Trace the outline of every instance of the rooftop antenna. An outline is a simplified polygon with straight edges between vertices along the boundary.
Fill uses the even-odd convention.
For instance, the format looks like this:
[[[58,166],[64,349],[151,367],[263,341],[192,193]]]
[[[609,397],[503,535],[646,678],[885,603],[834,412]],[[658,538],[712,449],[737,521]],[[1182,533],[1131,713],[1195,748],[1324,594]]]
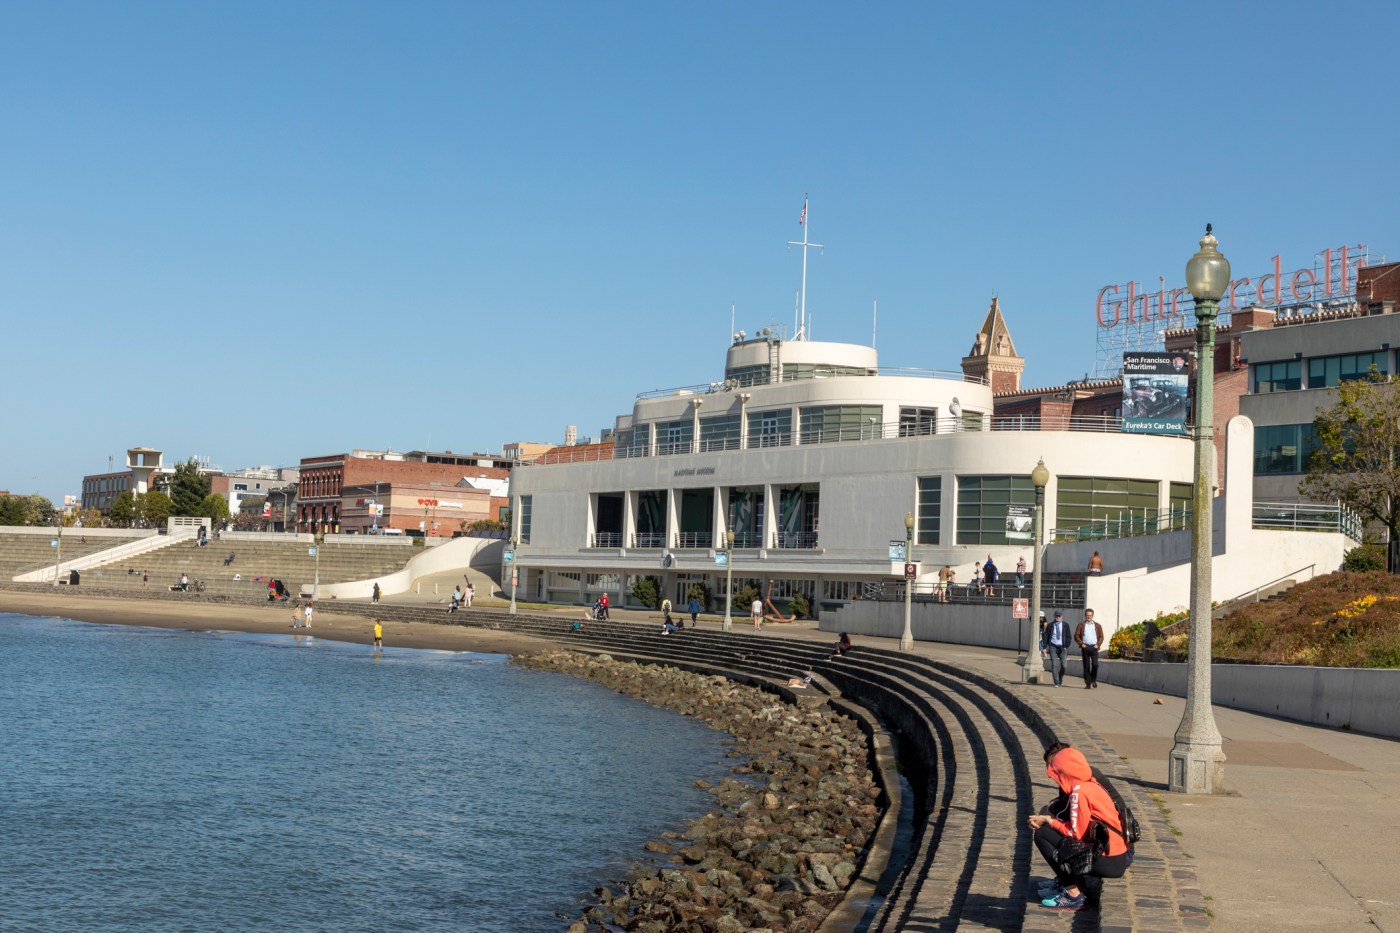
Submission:
[[[795,289],[794,294],[794,339],[801,339],[800,314],[801,303],[800,290]]]
[[[872,299],[872,348],[876,347],[877,326],[878,318],[878,307],[877,300]]]
[[[735,334],[735,316],[736,302],[731,301],[731,326],[730,331],[731,335]]]
[[[809,227],[807,223],[808,203],[808,195],[804,192],[804,205],[798,221],[803,228],[803,239],[800,243],[795,241],[788,241],[788,246],[801,246],[803,250],[803,261],[801,287],[799,293],[799,301],[798,328],[794,339],[799,340],[806,339],[807,321],[805,310],[805,294],[807,271],[807,254],[809,246],[824,249],[824,244],[810,243],[808,237]]]

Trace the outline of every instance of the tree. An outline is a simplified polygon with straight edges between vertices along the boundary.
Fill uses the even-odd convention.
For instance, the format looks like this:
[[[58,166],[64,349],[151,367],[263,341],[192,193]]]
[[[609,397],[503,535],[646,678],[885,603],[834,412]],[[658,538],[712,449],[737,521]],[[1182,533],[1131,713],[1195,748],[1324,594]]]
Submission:
[[[28,509],[25,500],[19,496],[0,496],[0,526],[21,526],[27,524],[28,518]]]
[[[211,490],[211,479],[200,472],[197,461],[193,457],[177,465],[170,483],[171,514],[178,516],[202,516],[201,506]]]
[[[150,527],[158,527],[164,524],[172,512],[172,498],[159,490],[152,490],[144,494],[137,499],[137,509],[142,520]]]
[[[230,514],[228,503],[225,497],[212,493],[208,493],[201,502],[197,514],[216,522],[227,520]]]
[[[108,517],[115,526],[122,527],[129,527],[137,516],[135,496],[129,489],[118,494],[113,501],[108,513]]]
[[[1337,390],[1337,403],[1318,412],[1313,421],[1314,445],[1306,476],[1299,486],[1300,493],[1317,500],[1339,500],[1368,522],[1380,523],[1389,531],[1389,541],[1400,540],[1400,467],[1396,466],[1400,447],[1400,380],[1373,371],[1367,378],[1343,383]]]
[[[55,509],[51,501],[46,497],[36,494],[32,494],[24,498],[27,508],[28,524],[35,525],[52,525],[54,521]]]

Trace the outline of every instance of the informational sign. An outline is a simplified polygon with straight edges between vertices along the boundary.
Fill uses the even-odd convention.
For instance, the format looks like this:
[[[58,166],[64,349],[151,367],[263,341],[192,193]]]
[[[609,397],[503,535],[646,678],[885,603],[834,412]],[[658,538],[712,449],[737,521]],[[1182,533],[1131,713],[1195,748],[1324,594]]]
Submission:
[[[1029,619],[1029,600],[1025,598],[1012,598],[1012,618],[1019,620]]]
[[[315,546],[308,547],[307,555],[312,558],[316,557],[318,552]]]
[[[888,559],[892,562],[902,563],[907,560],[906,549],[906,542],[903,540],[891,540],[889,543]]]
[[[725,552],[716,552],[715,559],[715,564],[717,567],[726,568],[729,564],[729,555]]]
[[[508,549],[504,551],[503,558],[504,563],[513,563],[514,555],[513,551]]]
[[[50,542],[51,548],[57,548],[59,545],[59,538],[52,538]]]
[[[1124,353],[1122,369],[1123,382],[1122,431],[1126,433],[1184,434],[1188,408],[1188,371],[1186,357],[1180,353]]]
[[[1015,505],[1009,505],[1007,509],[1005,535],[1007,542],[1021,542],[1030,543],[1033,539],[1033,518],[1031,506]]]
[[[917,577],[918,571],[918,563],[907,562],[904,566],[904,576],[908,579],[913,579]]]

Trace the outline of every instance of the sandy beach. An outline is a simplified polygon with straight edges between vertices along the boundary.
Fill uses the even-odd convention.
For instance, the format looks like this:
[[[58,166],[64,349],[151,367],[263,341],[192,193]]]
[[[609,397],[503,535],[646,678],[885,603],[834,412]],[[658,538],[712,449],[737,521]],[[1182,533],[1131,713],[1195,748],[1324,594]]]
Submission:
[[[255,633],[291,633],[291,606],[258,606],[111,597],[83,597],[61,592],[43,594],[0,590],[0,612],[39,616],[52,616],[102,624],[138,625],[196,631],[225,630]],[[384,624],[385,646],[509,654],[513,655],[533,653],[553,647],[547,640],[504,631],[416,622],[389,621]],[[368,645],[372,639],[372,618],[336,612],[316,614],[311,631],[319,637]]]

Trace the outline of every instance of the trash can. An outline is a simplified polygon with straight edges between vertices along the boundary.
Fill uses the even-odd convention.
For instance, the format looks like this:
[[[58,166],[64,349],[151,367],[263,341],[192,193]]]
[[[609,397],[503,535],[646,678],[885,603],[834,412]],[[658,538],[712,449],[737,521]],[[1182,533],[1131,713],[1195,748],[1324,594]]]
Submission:
[[[78,570],[71,570],[69,574],[69,579],[68,584],[74,586],[79,585],[80,581],[80,575]]]

